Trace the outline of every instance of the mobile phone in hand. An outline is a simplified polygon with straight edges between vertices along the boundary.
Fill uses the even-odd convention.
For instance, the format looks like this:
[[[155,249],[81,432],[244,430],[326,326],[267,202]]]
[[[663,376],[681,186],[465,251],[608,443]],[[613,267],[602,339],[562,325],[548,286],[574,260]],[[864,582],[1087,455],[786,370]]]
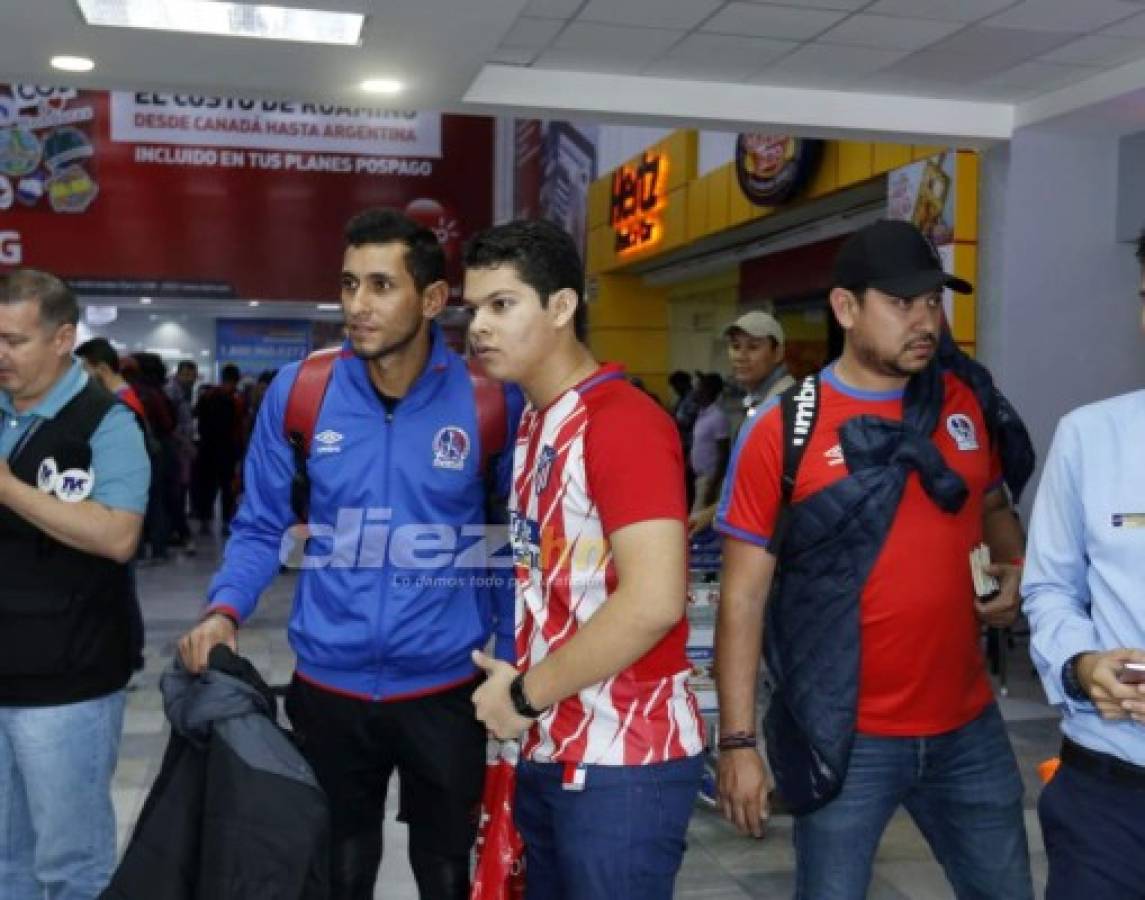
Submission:
[[[1145,663],[1129,662],[1124,662],[1118,676],[1118,680],[1123,683],[1128,684],[1145,684]]]

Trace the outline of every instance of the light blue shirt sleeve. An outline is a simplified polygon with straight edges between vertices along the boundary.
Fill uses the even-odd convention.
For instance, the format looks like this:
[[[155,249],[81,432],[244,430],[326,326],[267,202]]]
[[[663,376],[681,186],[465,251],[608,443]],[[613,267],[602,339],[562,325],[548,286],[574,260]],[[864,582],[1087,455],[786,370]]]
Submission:
[[[1033,509],[1022,587],[1023,605],[1031,627],[1031,652],[1049,699],[1064,713],[1063,730],[1070,738],[1090,748],[1145,766],[1145,728],[1133,722],[1111,722],[1101,719],[1092,703],[1077,703],[1066,696],[1061,677],[1063,665],[1076,654],[1088,651],[1107,651],[1122,647],[1145,649],[1145,527],[1132,527],[1145,518],[1145,468],[1141,464],[1141,447],[1145,445],[1145,391],[1079,409],[1062,419],[1053,439]]]
[[[121,403],[116,403],[108,412],[93,433],[90,443],[92,456],[91,463],[94,480],[90,499],[110,508],[144,515],[147,506],[151,474],[150,462],[144,443],[143,436],[132,412]]]
[[[1090,599],[1086,579],[1086,558],[1084,512],[1078,490],[1081,447],[1067,418],[1059,424],[1051,445],[1033,509],[1022,586],[1024,609],[1031,625],[1031,650],[1050,702],[1069,711],[1094,710],[1093,704],[1078,704],[1065,695],[1061,677],[1062,667],[1073,655],[1100,648],[1099,640],[1090,615]]]

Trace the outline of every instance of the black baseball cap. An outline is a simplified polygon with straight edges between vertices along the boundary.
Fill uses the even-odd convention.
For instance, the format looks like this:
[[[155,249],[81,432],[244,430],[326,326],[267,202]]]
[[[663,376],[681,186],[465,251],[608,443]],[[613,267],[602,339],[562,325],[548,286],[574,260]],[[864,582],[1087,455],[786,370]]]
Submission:
[[[833,284],[840,287],[867,286],[896,297],[912,298],[946,286],[957,293],[970,294],[973,289],[970,283],[944,271],[942,261],[931,243],[915,225],[905,221],[881,219],[856,231],[842,244],[835,261],[833,271]]]

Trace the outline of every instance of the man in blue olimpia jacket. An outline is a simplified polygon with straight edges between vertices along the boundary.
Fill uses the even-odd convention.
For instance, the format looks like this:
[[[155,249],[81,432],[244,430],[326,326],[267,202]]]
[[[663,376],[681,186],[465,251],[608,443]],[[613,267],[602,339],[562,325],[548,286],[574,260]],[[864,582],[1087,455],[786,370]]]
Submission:
[[[507,494],[512,441],[520,411],[519,394],[506,394],[504,449],[485,476],[476,390],[463,360],[450,351],[433,320],[449,300],[443,252],[432,232],[391,210],[370,210],[348,223],[340,289],[348,340],[334,366],[317,419],[307,466],[310,519],[288,634],[298,662],[285,705],[294,730],[331,803],[333,897],[349,900],[371,899],[382,853],[382,820],[386,786],[395,767],[401,779],[400,818],[410,826],[409,857],[422,898],[466,898],[469,890],[468,865],[483,781],[486,738],[469,702],[477,678],[471,651],[484,645],[496,625],[498,656],[512,659],[513,622],[511,569],[487,566],[499,542],[486,534],[486,487],[491,480],[499,497]],[[220,570],[210,586],[207,616],[180,641],[180,654],[189,670],[201,671],[212,645],[230,644],[291,549],[292,483],[297,474],[294,452],[283,432],[287,403],[299,366],[285,367],[267,390],[243,469],[245,493]]]

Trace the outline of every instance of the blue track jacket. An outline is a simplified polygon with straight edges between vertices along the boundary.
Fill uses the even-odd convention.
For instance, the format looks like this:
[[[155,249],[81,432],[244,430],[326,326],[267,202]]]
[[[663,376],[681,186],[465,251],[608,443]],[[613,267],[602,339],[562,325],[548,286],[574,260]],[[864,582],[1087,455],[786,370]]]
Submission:
[[[470,651],[484,646],[495,627],[497,656],[513,662],[514,581],[505,528],[485,528],[485,482],[479,470],[482,458],[474,389],[464,362],[446,346],[435,325],[428,365],[390,416],[370,381],[365,363],[347,352],[338,358],[315,426],[308,467],[311,482],[310,527],[288,630],[300,677],[336,691],[379,701],[433,692],[475,677]],[[285,366],[269,387],[258,417],[244,467],[244,494],[220,568],[209,589],[209,609],[230,611],[241,623],[253,613],[258,599],[290,554],[292,451],[282,432],[286,403],[300,364]],[[496,495],[508,496],[514,439],[524,400],[517,388],[506,388],[507,428],[503,451],[489,462]]]

